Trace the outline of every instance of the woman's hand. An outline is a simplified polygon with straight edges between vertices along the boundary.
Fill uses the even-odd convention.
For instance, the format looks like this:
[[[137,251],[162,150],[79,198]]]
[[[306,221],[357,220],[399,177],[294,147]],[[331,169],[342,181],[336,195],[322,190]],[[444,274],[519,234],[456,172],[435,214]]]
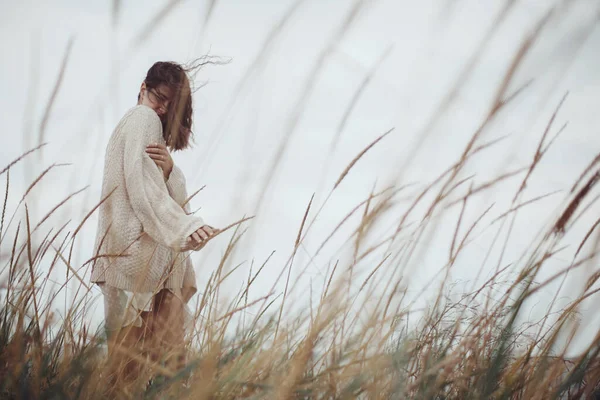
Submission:
[[[191,234],[189,237],[191,244],[192,249],[198,250],[204,246],[208,240],[218,233],[218,230],[208,225],[204,225]]]
[[[166,146],[161,144],[154,143],[147,146],[146,152],[157,165],[162,169],[165,180],[168,180],[169,176],[173,169],[174,163],[168,150]]]

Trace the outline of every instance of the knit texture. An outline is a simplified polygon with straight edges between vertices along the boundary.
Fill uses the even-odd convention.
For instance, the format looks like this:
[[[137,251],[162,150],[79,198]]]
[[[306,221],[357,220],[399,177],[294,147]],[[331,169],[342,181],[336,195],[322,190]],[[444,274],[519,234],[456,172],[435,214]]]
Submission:
[[[189,255],[192,245],[189,236],[204,224],[202,218],[190,214],[189,205],[182,206],[187,197],[185,177],[180,169],[175,165],[166,183],[161,170],[144,150],[151,143],[165,143],[162,134],[162,125],[155,111],[144,105],[138,105],[129,110],[120,121],[113,132],[106,149],[98,224],[94,249],[96,253],[91,275],[91,282],[98,283],[103,282],[121,289],[137,292],[149,292],[167,288],[179,294],[182,287],[190,287],[196,290],[196,278]]]

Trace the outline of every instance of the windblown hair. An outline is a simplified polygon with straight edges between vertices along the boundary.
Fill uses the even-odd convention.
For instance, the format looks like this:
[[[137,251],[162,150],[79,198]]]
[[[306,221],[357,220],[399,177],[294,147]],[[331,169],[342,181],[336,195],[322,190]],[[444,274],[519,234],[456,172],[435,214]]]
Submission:
[[[166,142],[167,146],[173,150],[182,150],[188,147],[193,134],[191,129],[192,125],[193,108],[192,99],[192,92],[188,75],[189,70],[174,62],[161,62],[154,63],[148,71],[144,81],[148,88],[154,89],[163,84],[169,87],[174,93],[165,116],[161,119],[163,128],[163,136]]]
[[[192,89],[191,85],[199,69],[207,65],[220,65],[227,64],[231,60],[224,60],[218,56],[204,55],[185,66],[174,62],[159,61],[154,64],[148,71],[144,82],[149,89],[155,89],[162,84],[168,86],[173,92],[173,97],[170,102],[166,115],[161,119],[163,130],[163,136],[167,145],[172,151],[183,150],[190,146],[193,140],[192,123],[193,114]]]

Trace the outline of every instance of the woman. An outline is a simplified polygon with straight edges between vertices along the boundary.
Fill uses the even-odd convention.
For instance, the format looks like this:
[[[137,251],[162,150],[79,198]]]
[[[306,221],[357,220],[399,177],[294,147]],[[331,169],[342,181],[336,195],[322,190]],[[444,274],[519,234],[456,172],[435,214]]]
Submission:
[[[140,88],[137,105],[129,110],[119,122],[110,139],[106,149],[98,227],[95,245],[96,257],[92,270],[91,281],[99,285],[104,296],[105,312],[105,328],[107,332],[112,383],[131,383],[137,379],[144,364],[140,361],[149,356],[152,361],[164,361],[169,369],[180,369],[185,362],[184,343],[186,304],[197,289],[192,265],[187,252],[200,249],[217,232],[199,217],[190,214],[184,174],[174,164],[169,152],[186,149],[190,144],[192,119],[192,98],[188,70],[173,62],[157,62],[149,70]]]

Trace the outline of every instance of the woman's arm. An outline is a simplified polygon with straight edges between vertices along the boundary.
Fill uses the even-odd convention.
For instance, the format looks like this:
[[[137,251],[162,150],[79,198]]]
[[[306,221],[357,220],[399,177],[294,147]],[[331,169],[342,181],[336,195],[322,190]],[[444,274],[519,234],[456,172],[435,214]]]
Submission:
[[[162,171],[165,178],[165,182],[170,195],[178,204],[183,205],[183,204],[187,198],[186,181],[183,172],[175,165],[168,148],[163,144],[157,143],[153,143],[147,147],[146,152],[154,162]]]
[[[168,179],[166,183],[167,188],[170,195],[181,207],[187,199],[186,179],[182,171],[176,166],[174,166]]]
[[[147,145],[160,140],[161,136],[161,126],[159,118],[153,110],[144,106],[138,106],[132,113],[123,127],[125,154],[124,167],[125,183],[131,205],[145,232],[156,241],[177,251],[184,251],[189,245],[188,237],[205,224],[199,216],[187,215],[179,203],[171,197],[162,173],[145,151]]]

